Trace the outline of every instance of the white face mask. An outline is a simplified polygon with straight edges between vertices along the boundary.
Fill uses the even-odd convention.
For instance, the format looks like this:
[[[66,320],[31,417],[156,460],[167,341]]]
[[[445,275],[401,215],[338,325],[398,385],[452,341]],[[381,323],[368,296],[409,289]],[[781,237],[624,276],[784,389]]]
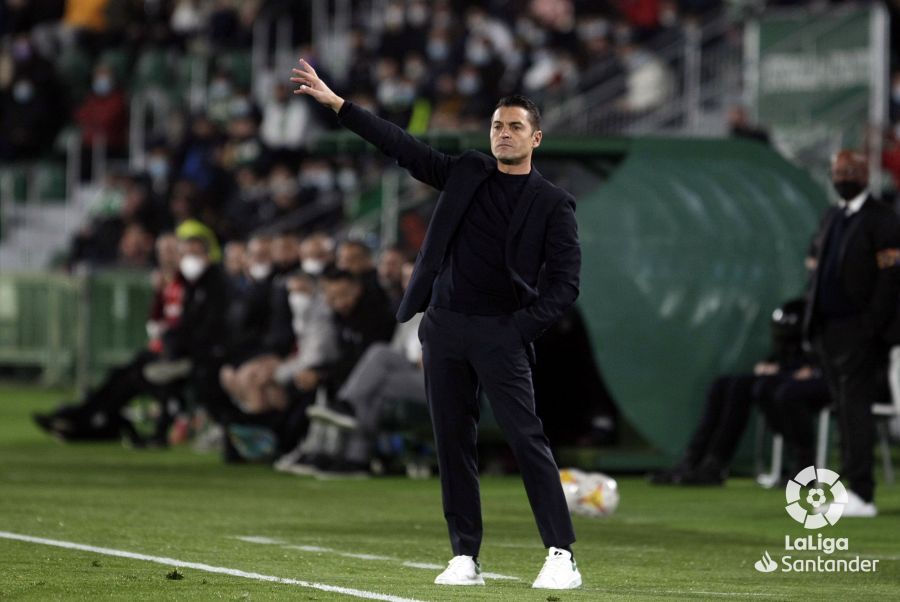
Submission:
[[[312,301],[312,296],[307,293],[297,291],[289,293],[288,299],[294,319],[301,319],[305,314],[311,305]]]
[[[311,275],[319,275],[323,272],[325,265],[323,261],[316,259],[312,258],[308,258],[303,260],[301,266],[303,271]]]
[[[248,270],[249,274],[254,280],[259,281],[266,279],[272,271],[272,268],[270,264],[260,263],[254,263],[249,266]]]
[[[179,267],[182,274],[189,282],[194,282],[201,276],[207,267],[207,263],[205,259],[201,257],[193,255],[185,255],[180,261]]]

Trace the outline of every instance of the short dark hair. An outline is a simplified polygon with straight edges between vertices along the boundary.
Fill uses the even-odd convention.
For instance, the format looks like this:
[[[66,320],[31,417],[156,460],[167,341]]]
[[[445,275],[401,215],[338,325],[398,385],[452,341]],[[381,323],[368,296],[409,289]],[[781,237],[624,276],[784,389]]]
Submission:
[[[512,106],[524,108],[529,115],[533,128],[536,130],[540,129],[541,121],[541,115],[538,106],[530,99],[523,95],[515,94],[501,98],[495,106],[495,110],[504,107]]]
[[[359,278],[350,272],[338,268],[333,264],[329,264],[325,269],[320,276],[320,280],[327,282],[334,282],[344,280],[354,283],[359,283]]]
[[[372,250],[370,246],[363,241],[358,239],[354,239],[346,239],[339,243],[338,247],[354,247],[363,252],[367,258],[372,256]]]

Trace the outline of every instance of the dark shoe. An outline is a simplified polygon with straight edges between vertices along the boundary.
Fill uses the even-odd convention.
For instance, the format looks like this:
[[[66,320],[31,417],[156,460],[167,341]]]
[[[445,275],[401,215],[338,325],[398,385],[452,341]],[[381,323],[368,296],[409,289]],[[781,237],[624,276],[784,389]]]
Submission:
[[[331,424],[340,428],[351,430],[358,428],[358,421],[355,415],[355,408],[349,403],[343,400],[339,400],[330,405],[313,405],[307,408],[307,414],[311,420],[319,420]]]
[[[315,454],[305,453],[300,455],[294,463],[287,465],[282,465],[279,469],[280,471],[301,476],[314,476],[318,474],[321,467],[325,465],[330,459],[323,454]]]
[[[714,459],[706,458],[695,469],[691,470],[684,474],[679,484],[691,486],[720,486],[724,484],[727,476],[727,469],[722,466],[722,464]]]
[[[346,479],[366,479],[372,476],[367,463],[348,461],[344,459],[334,459],[330,461],[322,463],[315,475],[317,478],[325,480]]]
[[[651,473],[648,477],[649,483],[655,485],[676,485],[680,483],[686,474],[692,470],[695,466],[685,461],[683,461],[668,469],[659,470]]]

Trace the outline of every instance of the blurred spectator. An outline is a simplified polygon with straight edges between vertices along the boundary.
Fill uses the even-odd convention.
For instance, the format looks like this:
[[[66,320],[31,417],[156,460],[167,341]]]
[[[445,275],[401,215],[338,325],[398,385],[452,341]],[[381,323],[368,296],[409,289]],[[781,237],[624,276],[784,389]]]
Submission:
[[[123,157],[127,149],[128,119],[128,110],[124,94],[117,84],[112,70],[108,65],[100,63],[94,70],[91,92],[74,113],[74,119],[81,131],[82,137],[84,165],[87,165],[92,154],[90,149],[95,145],[105,145],[109,155]]]
[[[265,145],[274,153],[274,160],[283,161],[297,158],[296,153],[311,140],[318,128],[317,122],[310,119],[311,109],[307,98],[292,95],[287,85],[280,82],[274,86],[272,97],[264,106],[260,136]]]
[[[52,413],[34,415],[35,422],[44,430],[65,441],[91,440],[116,440],[125,435],[132,443],[143,444],[134,427],[121,411],[137,395],[151,395],[157,399],[162,409],[162,415],[151,443],[165,445],[167,428],[170,422],[168,407],[170,398],[179,394],[180,379],[171,379],[166,383],[151,382],[144,373],[147,366],[159,360],[164,352],[163,336],[178,324],[181,318],[183,305],[184,281],[179,273],[179,254],[177,241],[172,234],[163,234],[156,242],[157,271],[154,275],[154,297],[147,325],[148,341],[147,348],[138,352],[127,364],[111,370],[100,386],[90,391],[77,402],[65,404]]]
[[[293,377],[294,386],[300,391],[314,391],[321,387],[332,400],[338,390],[345,382],[353,369],[370,346],[379,341],[388,341],[392,337],[396,323],[384,299],[366,288],[358,278],[349,272],[333,267],[324,272],[320,280],[325,299],[332,313],[332,321],[336,338],[337,355],[335,361],[296,372]],[[283,469],[293,473],[315,464],[328,436],[324,429],[311,429],[307,436],[294,452],[282,462]]]
[[[770,356],[754,365],[752,373],[723,376],[715,380],[709,387],[702,417],[694,431],[681,459],[674,467],[651,474],[651,482],[658,484],[691,485],[722,485],[749,419],[752,406],[757,403],[773,431],[786,435],[791,455],[790,475],[814,462],[811,428],[813,414],[830,403],[829,388],[813,357],[803,350],[803,319],[806,303],[801,299],[789,300],[773,312],[770,327],[772,347]]]
[[[404,290],[403,281],[403,267],[406,263],[406,258],[402,249],[396,245],[383,249],[379,257],[377,266],[378,282],[387,295],[392,313],[396,313]]]
[[[243,292],[250,282],[246,271],[247,263],[247,245],[243,241],[237,240],[232,240],[225,244],[223,265],[226,274],[230,282],[230,289],[238,295]]]
[[[311,419],[326,422],[348,431],[348,438],[337,452],[329,453],[325,450],[313,456],[312,468],[318,475],[347,476],[368,474],[375,449],[375,441],[380,429],[382,415],[389,404],[401,402],[420,404],[424,415],[426,401],[422,357],[422,346],[418,336],[418,330],[423,314],[419,313],[407,322],[398,326],[390,343],[377,342],[369,346],[337,394],[333,406],[315,405],[310,407],[308,413]],[[405,287],[411,275],[413,264],[407,263],[401,266],[401,285]]]
[[[626,75],[626,94],[622,101],[622,108],[628,113],[636,117],[646,113],[662,105],[670,99],[674,90],[674,80],[672,72],[666,64],[650,51],[633,43],[626,43],[619,49],[619,57],[624,67]]]
[[[108,28],[106,12],[109,0],[66,0],[66,4],[60,34],[64,47],[70,51],[77,45],[95,54],[100,50],[103,42],[103,36]]]
[[[319,276],[334,260],[334,241],[329,235],[319,232],[307,236],[302,242],[299,249],[302,270],[307,274],[314,276]]]
[[[151,267],[153,255],[153,236],[140,223],[132,223],[126,225],[119,242],[119,251],[117,261],[117,267],[140,269]]]
[[[7,161],[32,159],[40,156],[51,146],[58,129],[58,122],[56,118],[60,113],[57,98],[44,89],[37,87],[29,76],[18,76],[12,82],[9,88],[0,95],[0,159]]]

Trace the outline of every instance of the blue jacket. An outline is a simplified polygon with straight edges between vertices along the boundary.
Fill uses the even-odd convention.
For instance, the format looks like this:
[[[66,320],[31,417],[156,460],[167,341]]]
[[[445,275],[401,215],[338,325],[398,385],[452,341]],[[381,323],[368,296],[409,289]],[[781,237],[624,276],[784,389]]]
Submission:
[[[506,243],[506,261],[519,306],[512,316],[525,343],[530,343],[557,320],[575,301],[579,292],[581,257],[575,214],[575,201],[572,195],[547,181],[533,166],[511,218]],[[496,168],[496,159],[478,151],[467,151],[457,156],[447,155],[432,148],[395,125],[376,116],[346,101],[338,115],[342,124],[395,160],[415,178],[441,191],[410,281],[396,315],[401,323],[428,307],[434,280],[440,270],[450,243],[478,187]]]

